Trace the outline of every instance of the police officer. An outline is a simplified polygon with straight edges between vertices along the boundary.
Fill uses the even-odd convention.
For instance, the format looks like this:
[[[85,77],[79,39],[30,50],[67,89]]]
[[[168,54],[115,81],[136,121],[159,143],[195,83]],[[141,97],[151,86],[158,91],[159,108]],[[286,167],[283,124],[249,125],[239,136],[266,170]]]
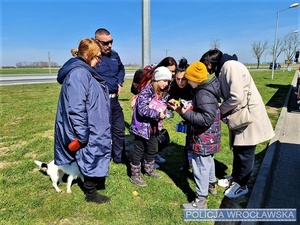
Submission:
[[[112,146],[112,158],[115,163],[120,163],[124,162],[124,158],[122,158],[125,152],[124,145],[125,147],[125,128],[124,115],[123,110],[118,100],[118,97],[121,91],[124,80],[125,75],[125,71],[124,66],[117,52],[112,49],[113,40],[110,33],[107,29],[101,28],[95,31],[95,37],[99,42],[101,46],[101,50],[102,56],[101,62],[97,65],[95,69],[107,83],[109,89],[109,93],[111,108],[111,118]]]

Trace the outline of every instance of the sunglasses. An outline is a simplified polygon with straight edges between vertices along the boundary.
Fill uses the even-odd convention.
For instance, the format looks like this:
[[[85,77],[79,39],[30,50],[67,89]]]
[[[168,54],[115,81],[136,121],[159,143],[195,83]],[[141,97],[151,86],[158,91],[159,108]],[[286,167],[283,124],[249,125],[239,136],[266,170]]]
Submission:
[[[97,39],[102,45],[107,46],[110,44],[113,44],[113,39],[109,41],[102,41]]]

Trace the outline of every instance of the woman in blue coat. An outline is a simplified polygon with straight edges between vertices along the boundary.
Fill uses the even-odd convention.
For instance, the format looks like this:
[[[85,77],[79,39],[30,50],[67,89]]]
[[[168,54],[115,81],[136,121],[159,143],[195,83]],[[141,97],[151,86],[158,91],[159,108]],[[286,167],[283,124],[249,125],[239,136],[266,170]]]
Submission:
[[[75,161],[84,177],[84,184],[86,201],[101,203],[109,201],[108,197],[98,194],[96,188],[100,181],[108,175],[111,152],[110,113],[110,104],[107,86],[104,81],[99,78],[93,68],[101,59],[101,54],[100,47],[97,41],[91,38],[80,40],[77,56],[67,61],[59,71],[57,80],[62,86],[58,102],[55,125],[54,159],[56,165],[62,165],[69,164]]]

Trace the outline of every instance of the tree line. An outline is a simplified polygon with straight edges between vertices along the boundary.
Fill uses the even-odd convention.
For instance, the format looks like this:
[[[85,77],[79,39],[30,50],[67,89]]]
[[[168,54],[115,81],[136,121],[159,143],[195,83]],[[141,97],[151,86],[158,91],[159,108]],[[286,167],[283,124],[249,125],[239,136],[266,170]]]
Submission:
[[[290,32],[282,38],[278,38],[275,43],[275,47],[274,49],[274,44],[269,44],[268,40],[263,42],[261,41],[257,41],[253,42],[251,48],[254,59],[255,57],[257,62],[257,67],[258,69],[261,64],[261,58],[264,52],[265,53],[273,56],[274,53],[274,62],[277,62],[278,57],[283,53],[284,53],[286,64],[291,64],[294,62],[298,63],[299,54],[300,46],[300,40],[298,34],[298,32]],[[221,44],[220,43],[220,39],[212,39],[210,43],[210,47],[213,49],[220,49]]]
[[[17,68],[42,68],[49,67],[49,62],[39,61],[41,62],[30,62],[25,61],[21,62],[17,62],[16,65]],[[61,67],[55,62],[51,62],[50,65],[52,67]]]

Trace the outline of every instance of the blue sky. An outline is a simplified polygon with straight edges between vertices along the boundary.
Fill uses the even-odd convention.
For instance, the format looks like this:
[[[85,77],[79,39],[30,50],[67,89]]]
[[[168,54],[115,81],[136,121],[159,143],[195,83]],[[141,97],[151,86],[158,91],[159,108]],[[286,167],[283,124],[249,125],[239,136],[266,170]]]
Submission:
[[[14,66],[18,62],[25,62],[48,61],[48,52],[50,52],[51,61],[61,65],[71,57],[70,48],[77,48],[80,39],[88,37],[94,37],[94,31],[101,27],[107,28],[111,33],[114,40],[113,47],[119,54],[124,64],[133,63],[142,64],[142,0],[1,0],[1,47],[0,66]],[[157,63],[167,55],[174,57],[177,61],[184,56],[190,63],[199,60],[203,53],[209,50],[211,41],[219,38],[221,46],[219,50],[231,54],[237,54],[240,62],[255,62],[251,49],[252,42],[267,41],[273,46],[274,41],[276,18],[276,12],[287,8],[299,0],[166,0],[151,0],[150,6],[151,20],[151,63]],[[299,29],[299,17],[300,7],[279,12],[278,29],[278,38],[282,37],[289,33]],[[272,55],[263,55],[261,61],[271,62]],[[279,57],[279,61],[283,61],[283,57]]]

